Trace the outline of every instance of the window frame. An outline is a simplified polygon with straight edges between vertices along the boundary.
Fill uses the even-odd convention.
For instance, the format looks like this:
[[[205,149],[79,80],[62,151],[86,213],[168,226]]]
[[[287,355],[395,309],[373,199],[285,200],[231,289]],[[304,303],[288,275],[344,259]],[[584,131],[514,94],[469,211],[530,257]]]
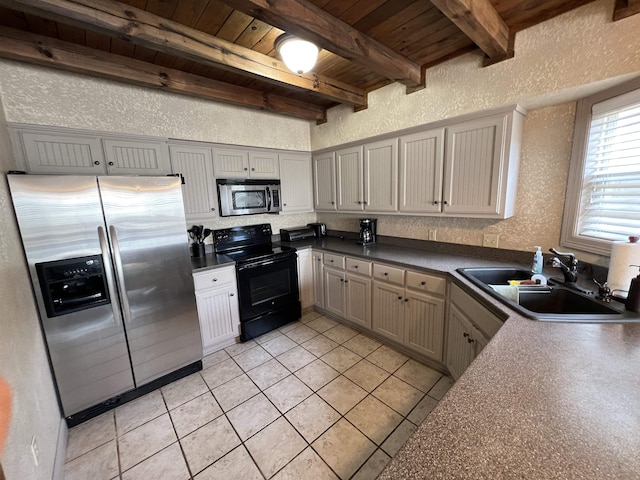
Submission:
[[[587,152],[593,105],[630,92],[640,89],[640,77],[633,80],[597,93],[579,100],[576,107],[574,134],[569,171],[568,175],[560,242],[562,246],[580,250],[605,256],[610,256],[613,242],[608,240],[602,240],[577,234],[580,202],[583,186],[585,159]]]

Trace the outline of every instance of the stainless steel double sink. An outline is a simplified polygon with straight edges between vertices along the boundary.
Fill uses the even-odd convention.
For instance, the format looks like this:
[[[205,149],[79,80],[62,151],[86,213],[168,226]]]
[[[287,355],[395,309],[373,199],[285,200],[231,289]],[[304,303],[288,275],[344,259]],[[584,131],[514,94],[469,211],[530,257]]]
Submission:
[[[509,280],[526,280],[531,278],[531,272],[516,268],[482,267],[480,268],[461,268],[457,270],[460,274],[487,293],[523,315],[536,320],[551,321],[597,322],[610,321],[622,321],[625,316],[622,309],[618,310],[613,306],[597,299],[570,289],[560,284],[550,284],[546,286],[519,286],[518,303],[502,295],[492,288],[491,285],[509,286]]]

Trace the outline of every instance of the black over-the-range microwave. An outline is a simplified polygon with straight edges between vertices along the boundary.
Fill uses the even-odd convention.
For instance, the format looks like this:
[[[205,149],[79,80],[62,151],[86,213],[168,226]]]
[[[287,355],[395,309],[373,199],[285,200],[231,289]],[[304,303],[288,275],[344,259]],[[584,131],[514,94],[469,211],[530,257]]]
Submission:
[[[281,198],[281,191],[280,180],[249,180],[227,179],[216,179],[220,212],[220,216],[234,216],[267,213],[278,213],[282,209]]]

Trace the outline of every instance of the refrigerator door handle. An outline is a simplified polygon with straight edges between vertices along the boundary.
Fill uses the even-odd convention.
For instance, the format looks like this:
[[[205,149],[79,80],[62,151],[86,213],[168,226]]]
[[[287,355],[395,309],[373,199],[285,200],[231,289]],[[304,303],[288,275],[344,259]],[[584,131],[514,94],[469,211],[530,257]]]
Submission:
[[[117,234],[115,226],[111,225],[109,227],[109,233],[114,256],[118,290],[122,306],[123,315],[125,323],[131,323],[131,318],[129,301],[124,280],[124,275]]]
[[[111,302],[112,309],[114,317],[114,323],[118,325],[122,324],[122,316],[118,306],[118,296],[114,288],[115,284],[113,274],[113,269],[105,232],[104,227],[100,226],[97,229],[102,259],[103,261],[105,275],[107,282],[107,286]]]

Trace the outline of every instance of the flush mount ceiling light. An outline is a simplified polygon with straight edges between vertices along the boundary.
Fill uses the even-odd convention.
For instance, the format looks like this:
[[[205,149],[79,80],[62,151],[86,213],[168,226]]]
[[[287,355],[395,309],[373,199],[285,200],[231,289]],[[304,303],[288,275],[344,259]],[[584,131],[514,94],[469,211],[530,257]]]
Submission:
[[[319,51],[318,47],[314,44],[296,37],[290,34],[284,33],[276,39],[275,48],[280,54],[285,65],[292,71],[300,75],[307,72],[312,69],[316,62]]]

